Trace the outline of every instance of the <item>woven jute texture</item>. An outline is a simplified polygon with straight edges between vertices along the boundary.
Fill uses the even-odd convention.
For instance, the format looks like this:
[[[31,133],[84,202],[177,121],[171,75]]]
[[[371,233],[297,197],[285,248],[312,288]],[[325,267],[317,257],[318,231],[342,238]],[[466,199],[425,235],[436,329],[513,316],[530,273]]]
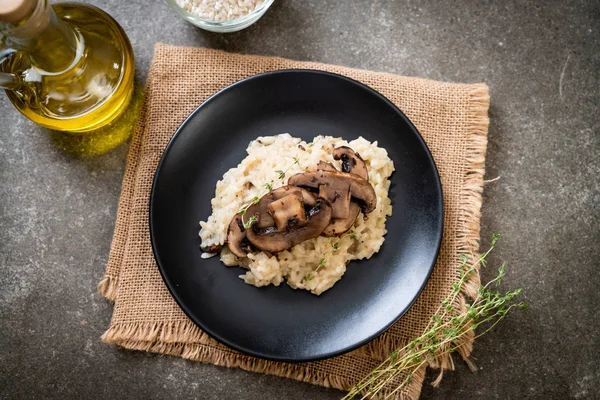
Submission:
[[[478,250],[481,200],[487,139],[489,95],[485,84],[452,84],[309,62],[298,62],[280,58],[230,54],[208,49],[176,47],[157,44],[147,83],[143,108],[130,148],[119,204],[114,236],[105,275],[99,286],[99,291],[114,303],[114,313],[108,330],[103,336],[103,340],[126,348],[174,355],[227,367],[238,367],[251,371],[282,376],[346,391],[372,370],[388,354],[422,332],[432,315],[451,289],[451,284],[458,281],[459,255],[466,254],[473,258]],[[176,129],[191,112],[208,97],[231,83],[261,72],[290,68],[317,69],[338,73],[362,82],[383,94],[399,107],[417,127],[431,150],[440,173],[443,187],[445,211],[443,242],[436,266],[426,287],[411,309],[385,333],[365,346],[348,354],[324,361],[295,364],[271,362],[243,355],[211,339],[187,318],[171,297],[160,276],[152,253],[149,235],[148,216],[149,195],[155,170],[164,149]],[[425,371],[423,367],[413,377],[409,386],[394,396],[401,399],[415,399],[419,397]],[[479,278],[474,274],[454,306],[464,308],[465,296],[472,296],[479,286]],[[442,369],[453,368],[451,357],[440,356],[428,366]],[[465,357],[471,352],[473,337],[471,333],[461,343],[460,353]]]

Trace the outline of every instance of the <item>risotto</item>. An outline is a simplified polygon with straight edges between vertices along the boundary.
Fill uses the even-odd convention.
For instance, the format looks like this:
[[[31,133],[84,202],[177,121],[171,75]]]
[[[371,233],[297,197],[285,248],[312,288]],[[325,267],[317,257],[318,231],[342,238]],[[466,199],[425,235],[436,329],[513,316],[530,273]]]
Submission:
[[[309,143],[284,133],[276,136],[260,137],[250,143],[247,149],[248,156],[237,166],[230,169],[216,185],[215,196],[211,201],[212,213],[207,220],[200,222],[200,235],[203,249],[220,249],[220,259],[226,266],[239,266],[248,270],[240,277],[247,283],[258,287],[268,285],[279,285],[285,280],[293,289],[304,289],[318,295],[332,287],[345,273],[348,262],[352,260],[368,259],[380,249],[384,241],[386,217],[392,215],[392,208],[388,193],[390,185],[389,177],[394,170],[394,166],[385,149],[360,137],[349,142],[342,139],[328,136],[317,136]],[[240,210],[265,194],[265,190],[285,185],[292,175],[314,170],[319,162],[327,162],[340,170],[342,162],[334,159],[332,153],[335,148],[346,145],[361,156],[368,172],[368,181],[376,194],[376,204],[373,211],[364,218],[362,211],[351,228],[343,234],[331,237],[319,236],[304,241],[288,249],[274,253],[262,251],[248,253],[246,257],[237,257],[226,245],[229,223]],[[204,253],[203,259],[216,254]]]

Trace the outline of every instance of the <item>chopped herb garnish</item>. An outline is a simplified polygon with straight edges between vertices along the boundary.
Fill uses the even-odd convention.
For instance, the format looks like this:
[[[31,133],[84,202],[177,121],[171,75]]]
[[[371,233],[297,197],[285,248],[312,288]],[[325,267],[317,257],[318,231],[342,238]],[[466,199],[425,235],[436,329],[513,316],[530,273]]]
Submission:
[[[243,217],[242,219],[243,225],[245,229],[249,229],[253,223],[257,221],[257,217],[254,215],[252,216],[251,216],[249,220],[245,222],[243,222]]]
[[[319,262],[319,264],[315,270],[312,272],[316,272],[315,273],[319,271],[319,269],[325,265],[325,259],[321,259]],[[312,273],[310,273],[306,275],[306,279],[310,281],[311,279],[312,281],[313,277]]]
[[[351,231],[347,234],[355,240],[359,240],[357,238],[357,235],[355,231]]]

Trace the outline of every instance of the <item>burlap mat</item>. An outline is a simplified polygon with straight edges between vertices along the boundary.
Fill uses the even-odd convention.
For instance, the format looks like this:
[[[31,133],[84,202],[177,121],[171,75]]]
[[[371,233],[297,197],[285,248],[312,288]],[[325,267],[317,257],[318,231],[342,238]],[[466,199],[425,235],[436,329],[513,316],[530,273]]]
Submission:
[[[489,104],[488,87],[483,84],[451,84],[308,62],[299,62],[279,58],[239,55],[206,49],[176,47],[158,44],[149,73],[141,117],[132,141],[121,193],[114,236],[105,276],[98,290],[115,304],[110,329],[103,336],[103,341],[127,348],[174,355],[228,367],[238,367],[251,371],[282,376],[343,390],[348,389],[375,367],[389,352],[421,333],[442,299],[446,297],[453,282],[458,280],[457,267],[461,253],[473,254],[478,250],[480,212],[488,122],[487,113]],[[151,249],[148,222],[148,206],[150,189],[156,166],[169,139],[187,115],[208,97],[229,84],[251,75],[267,71],[291,68],[319,69],[339,73],[363,82],[383,94],[403,110],[420,131],[432,152],[441,176],[445,206],[444,237],[437,264],[428,284],[410,311],[385,333],[369,344],[351,353],[324,361],[296,364],[270,362],[243,355],[224,346],[207,336],[188,319],[173,300],[160,277]],[[412,384],[397,397],[413,400],[419,397],[425,369],[413,376]],[[479,286],[478,276],[467,284],[466,295],[473,294]],[[433,367],[451,368],[451,360],[441,356]],[[464,341],[462,354],[470,354],[473,336]],[[456,306],[464,306],[464,298]]]

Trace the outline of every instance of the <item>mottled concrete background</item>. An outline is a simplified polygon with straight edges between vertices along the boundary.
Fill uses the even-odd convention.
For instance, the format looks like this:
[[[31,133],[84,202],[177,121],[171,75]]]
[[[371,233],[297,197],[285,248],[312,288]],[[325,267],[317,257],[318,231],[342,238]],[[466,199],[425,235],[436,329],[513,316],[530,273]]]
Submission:
[[[530,310],[512,315],[491,333],[477,341],[474,353],[480,370],[473,374],[459,361],[457,371],[447,374],[439,390],[425,384],[423,399],[469,398],[474,399],[584,399],[599,398],[600,362],[599,262],[600,164],[600,4],[597,0],[525,1],[438,0],[368,1],[321,1],[279,0],[259,23],[240,33],[220,35],[200,31],[175,15],[164,1],[90,0],[114,16],[128,32],[137,56],[137,81],[144,83],[155,42],[217,48],[235,52],[271,55],[324,62],[447,81],[488,83],[492,93],[490,137],[486,179],[501,178],[485,186],[483,242],[487,244],[493,232],[504,236],[491,264],[507,261],[509,266],[503,288],[523,287]],[[284,379],[194,363],[175,358],[125,351],[101,343],[100,337],[109,324],[112,308],[96,291],[108,254],[127,149],[125,144],[100,157],[81,159],[60,150],[47,132],[23,118],[2,95],[0,111],[0,398],[7,399],[337,399],[342,393]],[[483,271],[488,279],[495,271]]]

